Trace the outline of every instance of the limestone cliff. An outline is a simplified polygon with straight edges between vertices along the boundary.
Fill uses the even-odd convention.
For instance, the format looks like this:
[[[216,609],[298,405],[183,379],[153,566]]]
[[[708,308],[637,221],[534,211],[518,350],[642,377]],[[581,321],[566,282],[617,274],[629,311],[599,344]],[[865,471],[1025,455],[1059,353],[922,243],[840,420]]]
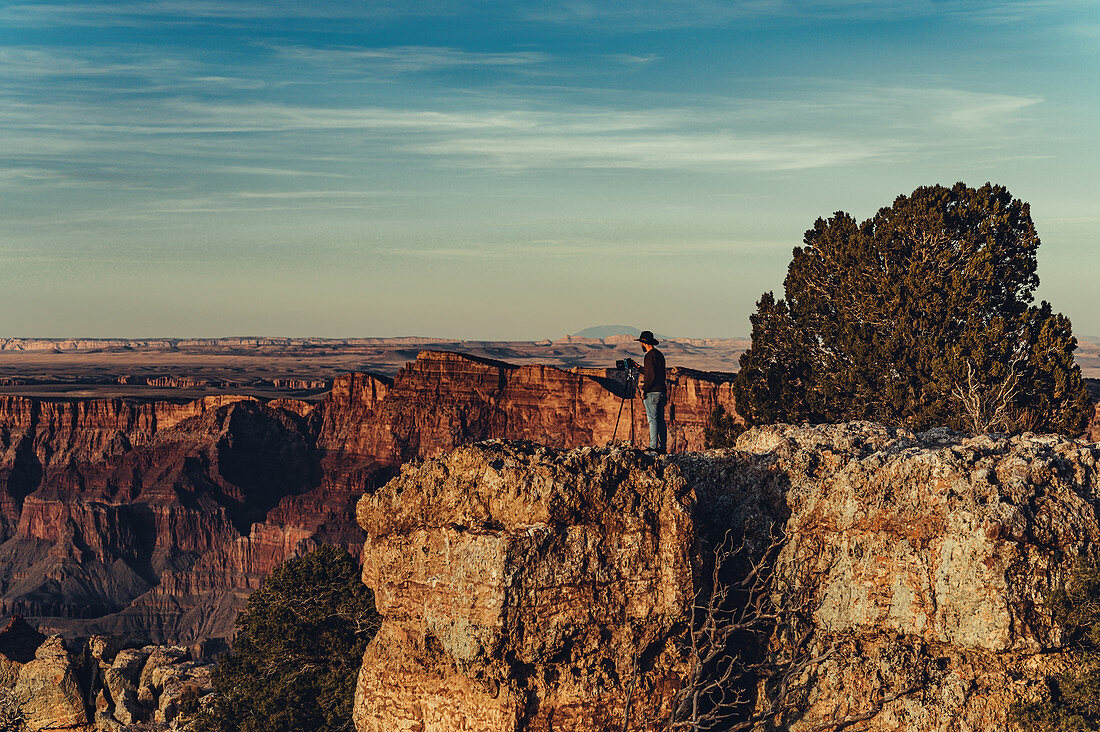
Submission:
[[[358,519],[369,536],[363,550],[364,581],[375,589],[385,623],[364,657],[354,718],[358,730],[634,730],[663,728],[675,690],[686,681],[692,597],[707,590],[704,570],[716,538],[731,528],[751,546],[763,544],[772,526],[784,540],[773,569],[784,605],[804,608],[811,631],[806,645],[816,661],[802,669],[787,691],[792,707],[770,722],[790,730],[1008,730],[1010,704],[1044,694],[1044,679],[1063,664],[1062,633],[1045,601],[1078,556],[1092,557],[1100,532],[1096,511],[1100,447],[1052,436],[965,437],[942,431],[915,435],[859,422],[851,425],[756,428],[742,435],[736,449],[653,459],[628,449],[557,450],[519,442],[473,445],[411,468],[359,504]],[[759,688],[758,713],[776,693],[764,682]],[[774,638],[756,650],[765,656],[779,652]]]
[[[1063,663],[1061,629],[1054,621],[1046,598],[1062,583],[1077,556],[1096,560],[1099,447],[1055,436],[969,437],[936,431],[916,436],[863,425],[752,430],[740,439],[737,447],[774,464],[789,482],[787,536],[778,571],[808,579],[799,590],[810,596],[820,645],[835,649],[808,686],[805,704],[791,723],[791,730],[809,730],[824,722],[874,714],[857,728],[866,730],[1007,730],[1010,704],[1043,693],[1043,679]]]

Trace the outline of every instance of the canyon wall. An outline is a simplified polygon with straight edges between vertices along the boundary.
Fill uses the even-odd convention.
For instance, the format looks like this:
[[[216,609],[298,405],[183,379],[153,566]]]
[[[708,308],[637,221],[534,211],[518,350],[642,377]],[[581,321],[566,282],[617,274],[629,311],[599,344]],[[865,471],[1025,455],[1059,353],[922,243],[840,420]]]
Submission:
[[[1097,559],[1100,447],[1054,436],[966,437],[941,430],[915,434],[866,423],[755,428],[740,436],[736,449],[655,458],[617,447],[561,451],[527,443],[485,442],[403,470],[398,478],[358,502],[358,520],[369,536],[363,550],[364,582],[374,588],[384,624],[364,655],[354,711],[357,730],[518,731],[664,730],[669,720],[690,721],[692,695],[709,677],[693,681],[692,650],[740,653],[745,663],[762,657],[764,680],[728,711],[797,732],[832,729],[947,731],[1011,730],[1011,705],[1047,694],[1046,677],[1067,667],[1066,638],[1048,600],[1080,558]],[[732,531],[743,557],[760,561],[774,536],[783,539],[761,607],[787,618],[776,633],[735,635],[727,646],[707,647],[707,618],[692,614],[693,599],[706,606],[715,554],[726,531]],[[733,592],[744,591],[747,574],[720,579]]]
[[[466,443],[491,438],[531,439],[561,447],[601,444],[634,434],[639,445],[649,438],[641,403],[621,400],[622,386],[608,370],[565,370],[540,366],[524,366],[429,350],[391,379],[357,372],[337,377],[329,394],[319,403],[222,395],[186,403],[120,399],[50,400],[0,395],[0,617],[19,613],[44,630],[76,634],[110,632],[155,642],[186,642],[231,635],[236,610],[277,563],[318,543],[338,544],[358,553],[364,538],[351,510],[359,496],[382,485],[406,461],[442,454]],[[717,404],[733,411],[729,381],[702,373],[676,369],[669,408],[671,449],[701,449],[706,418]]]

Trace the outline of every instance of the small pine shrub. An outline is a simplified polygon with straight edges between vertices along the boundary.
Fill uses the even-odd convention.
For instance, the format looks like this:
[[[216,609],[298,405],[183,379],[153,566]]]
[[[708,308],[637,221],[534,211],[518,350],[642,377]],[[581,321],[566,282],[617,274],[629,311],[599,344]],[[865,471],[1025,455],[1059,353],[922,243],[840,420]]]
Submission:
[[[744,424],[737,421],[735,416],[727,414],[723,406],[718,405],[711,412],[704,430],[705,444],[707,449],[734,447],[737,437],[746,429]]]
[[[192,730],[196,732],[352,732],[351,717],[354,689],[362,656],[379,623],[371,591],[361,583],[358,564],[346,550],[324,545],[308,555],[281,563],[250,598],[235,622],[238,632],[231,651],[221,658],[213,676],[215,694],[212,704],[197,713]]]

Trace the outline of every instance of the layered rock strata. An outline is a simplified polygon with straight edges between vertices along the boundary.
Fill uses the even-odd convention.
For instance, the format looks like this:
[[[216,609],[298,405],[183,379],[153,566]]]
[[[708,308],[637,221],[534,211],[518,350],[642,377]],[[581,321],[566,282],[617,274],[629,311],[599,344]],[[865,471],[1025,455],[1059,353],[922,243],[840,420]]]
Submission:
[[[919,435],[859,422],[851,425],[755,428],[741,436],[736,449],[652,460],[630,450],[589,449],[560,452],[523,443],[471,446],[411,469],[359,504],[357,517],[369,536],[364,548],[364,581],[374,588],[385,623],[365,655],[356,700],[357,730],[577,730],[660,729],[685,678],[692,596],[704,593],[709,553],[728,529],[743,538],[749,555],[757,555],[772,535],[784,537],[773,571],[782,607],[798,609],[811,631],[799,657],[817,659],[800,668],[785,700],[796,702],[771,723],[790,730],[1010,730],[1012,704],[1046,694],[1045,679],[1069,662],[1048,599],[1080,558],[1096,560],[1099,447],[1048,435],[964,437],[939,430]],[[755,652],[782,666],[791,651],[775,639]],[[768,713],[776,691],[765,683],[759,688],[756,713]]]
[[[441,454],[465,443],[494,437],[529,438],[564,447],[602,443],[631,435],[631,401],[622,402],[622,385],[606,370],[586,372],[509,364],[450,353],[426,352],[392,379],[360,373],[341,375],[321,403],[222,395],[186,403],[116,399],[55,401],[0,395],[0,615],[22,614],[49,631],[70,634],[111,633],[158,642],[185,642],[231,635],[236,610],[278,562],[321,543],[341,545],[357,553],[364,537],[351,511],[357,497],[383,484],[404,461]],[[732,411],[729,383],[721,378],[682,370],[676,378],[670,408],[671,442],[678,449],[699,449],[707,417],[718,404]],[[637,403],[633,412],[633,433],[643,442],[645,414]]]

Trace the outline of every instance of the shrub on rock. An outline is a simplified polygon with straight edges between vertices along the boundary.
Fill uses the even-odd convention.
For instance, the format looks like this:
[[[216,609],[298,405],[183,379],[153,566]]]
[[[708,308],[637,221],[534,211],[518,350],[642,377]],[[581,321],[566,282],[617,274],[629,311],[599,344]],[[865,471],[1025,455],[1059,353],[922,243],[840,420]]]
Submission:
[[[324,546],[300,558],[292,558],[279,565],[251,597],[236,622],[238,633],[231,652],[222,658],[214,675],[215,696],[210,706],[197,715],[195,730],[201,732],[295,732],[352,730],[352,699],[362,654],[378,625],[371,591],[360,582],[358,562],[342,548]]]

